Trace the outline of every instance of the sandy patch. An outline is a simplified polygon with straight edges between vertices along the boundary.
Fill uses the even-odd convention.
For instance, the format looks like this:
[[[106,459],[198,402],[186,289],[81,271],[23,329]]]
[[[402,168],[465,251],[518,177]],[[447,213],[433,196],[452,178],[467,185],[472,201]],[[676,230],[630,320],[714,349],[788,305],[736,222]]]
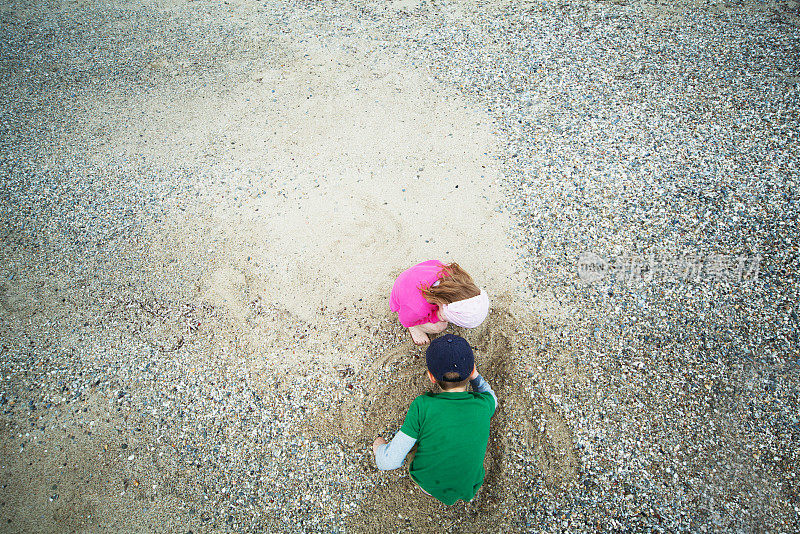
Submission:
[[[202,297],[242,319],[247,303],[258,298],[284,309],[304,321],[315,322],[324,308],[336,312],[354,306],[374,318],[384,316],[393,276],[414,263],[431,258],[460,262],[493,296],[516,289],[515,255],[508,238],[509,219],[497,209],[500,196],[497,144],[490,119],[431,78],[398,51],[378,50],[357,39],[346,43],[314,38],[285,51],[285,63],[272,65],[225,89],[189,96],[178,93],[147,95],[113,112],[99,112],[94,119],[116,117],[114,122],[95,127],[114,130],[112,152],[181,167],[201,165],[205,186],[196,205],[177,205],[167,217],[166,231],[153,236],[153,256],[178,277],[187,263],[202,264],[205,273],[199,282]]]

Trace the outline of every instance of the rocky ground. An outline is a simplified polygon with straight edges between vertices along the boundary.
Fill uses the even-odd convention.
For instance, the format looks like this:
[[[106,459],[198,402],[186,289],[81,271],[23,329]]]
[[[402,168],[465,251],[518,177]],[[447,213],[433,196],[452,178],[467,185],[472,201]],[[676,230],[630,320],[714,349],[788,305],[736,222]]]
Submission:
[[[797,2],[496,2],[175,2],[4,3],[1,18],[0,217],[0,517],[3,532],[500,531],[796,531],[800,513],[798,256],[800,20]],[[475,501],[446,508],[418,493],[403,472],[379,473],[368,449],[375,435],[397,430],[409,401],[424,388],[421,355],[386,309],[384,292],[366,288],[363,299],[346,292],[312,307],[291,290],[292,275],[279,279],[281,294],[261,291],[248,261],[283,269],[285,257],[258,257],[215,217],[257,204],[261,195],[303,200],[304,169],[265,179],[235,153],[244,140],[216,133],[202,144],[179,128],[169,132],[171,146],[147,130],[185,99],[224,98],[279,71],[302,96],[263,91],[278,109],[342,87],[364,92],[389,61],[429,73],[420,84],[490,120],[498,143],[499,213],[507,217],[519,278],[499,292],[488,324],[463,334],[477,348],[480,366],[501,397],[487,456],[487,481]],[[393,228],[388,216],[372,213],[360,232],[391,246],[416,227]],[[290,78],[329,49],[343,78]],[[191,109],[213,123],[225,108],[211,104]],[[220,255],[237,248],[236,268],[220,267]],[[420,235],[418,253],[434,238]]]

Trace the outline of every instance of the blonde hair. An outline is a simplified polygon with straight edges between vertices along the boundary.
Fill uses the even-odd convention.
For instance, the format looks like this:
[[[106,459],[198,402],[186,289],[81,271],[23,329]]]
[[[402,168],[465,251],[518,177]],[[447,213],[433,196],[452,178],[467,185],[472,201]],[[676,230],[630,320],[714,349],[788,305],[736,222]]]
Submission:
[[[420,290],[427,301],[440,306],[480,295],[480,290],[476,285],[469,274],[465,271],[456,263],[444,264],[439,273],[439,281],[438,285],[420,286]]]

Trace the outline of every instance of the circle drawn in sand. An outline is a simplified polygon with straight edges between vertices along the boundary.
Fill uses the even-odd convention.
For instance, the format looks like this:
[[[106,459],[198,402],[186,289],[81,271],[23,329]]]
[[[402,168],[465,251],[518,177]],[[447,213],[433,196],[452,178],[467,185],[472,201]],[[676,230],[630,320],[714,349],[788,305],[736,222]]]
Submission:
[[[392,530],[403,527],[416,529],[432,529],[431,517],[439,524],[469,524],[471,528],[494,528],[514,518],[506,512],[514,509],[518,496],[532,491],[534,487],[542,491],[561,491],[577,480],[579,461],[574,450],[572,432],[563,416],[544,399],[526,389],[522,371],[525,358],[535,358],[514,335],[520,328],[520,320],[506,309],[494,307],[489,321],[475,330],[453,329],[468,340],[475,350],[478,371],[490,382],[500,402],[491,423],[490,439],[485,461],[486,475],[483,486],[470,504],[459,503],[449,508],[419,491],[407,476],[407,466],[391,472],[381,473],[376,468],[370,452],[363,468],[376,479],[376,487],[361,509],[365,512],[353,520],[353,530]],[[425,374],[423,350],[404,344],[379,356],[372,365],[373,385],[361,405],[342,406],[339,416],[345,445],[368,450],[374,438],[399,430],[412,399],[433,388]],[[464,513],[471,521],[455,523]]]

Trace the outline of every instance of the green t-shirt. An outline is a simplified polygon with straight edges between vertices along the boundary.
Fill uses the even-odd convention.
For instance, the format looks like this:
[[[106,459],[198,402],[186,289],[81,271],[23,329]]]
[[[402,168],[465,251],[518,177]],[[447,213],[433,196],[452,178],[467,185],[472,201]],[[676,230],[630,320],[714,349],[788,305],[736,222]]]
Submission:
[[[400,431],[417,440],[417,451],[409,469],[411,478],[424,490],[447,505],[452,505],[458,500],[470,501],[482,484],[485,473],[483,465],[489,437],[490,419],[496,408],[494,399],[490,393],[460,392],[445,392],[436,394],[428,392],[415,398],[410,407]]]

